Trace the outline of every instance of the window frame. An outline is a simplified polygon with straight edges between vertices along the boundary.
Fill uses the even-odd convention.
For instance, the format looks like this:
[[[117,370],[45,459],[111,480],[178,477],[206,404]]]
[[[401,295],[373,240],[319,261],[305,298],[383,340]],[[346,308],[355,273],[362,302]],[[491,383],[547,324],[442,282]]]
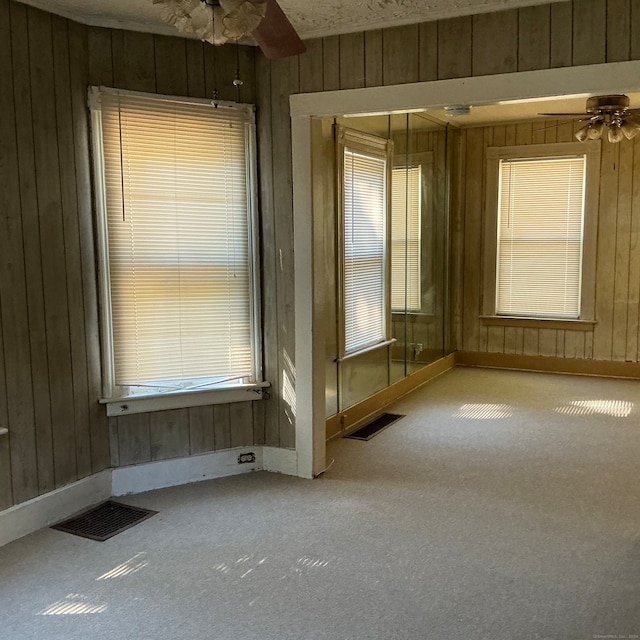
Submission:
[[[396,341],[391,338],[392,326],[391,299],[391,171],[393,164],[393,144],[391,140],[336,124],[335,128],[336,146],[336,158],[338,229],[338,258],[337,262],[338,282],[338,351],[337,363],[391,344]],[[383,294],[384,302],[384,332],[383,339],[375,343],[350,350],[346,350],[346,333],[345,276],[344,258],[345,254],[344,231],[345,224],[344,197],[344,154],[347,149],[365,154],[385,161],[385,215],[384,272]]]
[[[89,86],[88,103],[90,112],[94,197],[96,216],[96,229],[102,381],[102,397],[99,402],[106,405],[108,416],[235,402],[249,401],[261,399],[263,390],[271,385],[263,380],[262,349],[261,296],[259,261],[257,171],[257,161],[254,105],[220,101],[213,107],[211,100],[124,90],[101,86]],[[244,138],[246,155],[248,260],[249,264],[249,299],[252,381],[241,383],[213,383],[193,389],[179,389],[161,390],[159,385],[148,392],[130,394],[125,386],[115,384],[114,343],[112,315],[108,227],[101,98],[104,93],[142,97],[162,101],[207,105],[212,108],[241,110],[245,116]]]
[[[435,252],[433,248],[434,229],[433,224],[425,224],[433,221],[434,170],[434,151],[425,151],[407,154],[405,163],[396,162],[392,168],[392,175],[394,170],[419,167],[421,172],[420,181],[420,237],[419,241],[420,253],[420,307],[416,309],[392,308],[392,312],[394,316],[404,315],[434,317],[435,301],[433,295],[427,297],[429,290],[429,283],[428,279],[434,272],[435,266]],[[431,248],[428,252],[423,251],[425,246]],[[393,251],[393,236],[391,240]]]
[[[544,326],[553,324],[553,328],[577,328],[582,324],[592,325],[595,321],[595,269],[599,195],[601,143],[595,139],[585,142],[552,143],[498,147],[488,147],[486,151],[486,191],[485,196],[484,255],[482,317],[486,324],[529,326]],[[498,315],[496,309],[497,247],[500,161],[514,159],[548,159],[561,156],[585,156],[586,160],[582,255],[582,269],[580,299],[580,316],[576,319],[555,316],[514,316]]]

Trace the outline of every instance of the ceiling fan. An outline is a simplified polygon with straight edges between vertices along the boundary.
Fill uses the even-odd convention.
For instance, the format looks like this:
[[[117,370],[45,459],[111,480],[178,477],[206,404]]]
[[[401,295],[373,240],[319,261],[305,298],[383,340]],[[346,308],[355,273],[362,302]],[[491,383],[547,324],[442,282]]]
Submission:
[[[152,0],[153,4],[160,5],[162,19],[176,28],[182,35],[195,35],[200,39],[216,45],[221,45],[228,41],[236,41],[247,36],[252,36],[268,58],[275,59],[301,54],[307,49],[276,0]]]
[[[640,109],[629,109],[630,101],[628,96],[621,94],[597,96],[588,98],[586,104],[586,113],[543,113],[539,115],[562,117],[579,117],[579,121],[587,123],[575,133],[575,137],[581,142],[600,139],[606,128],[608,140],[613,143],[621,142],[624,138],[631,139],[640,133]]]

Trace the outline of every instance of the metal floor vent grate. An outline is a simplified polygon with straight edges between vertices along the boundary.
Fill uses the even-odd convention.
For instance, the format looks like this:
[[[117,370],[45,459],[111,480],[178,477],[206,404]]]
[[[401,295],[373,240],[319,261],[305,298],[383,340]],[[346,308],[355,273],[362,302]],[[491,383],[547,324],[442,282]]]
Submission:
[[[367,441],[395,422],[406,416],[399,414],[394,414],[386,413],[352,433],[346,436],[346,438]]]
[[[52,526],[51,528],[98,541],[104,541],[118,534],[159,512],[123,504],[109,500],[93,508],[70,519]]]

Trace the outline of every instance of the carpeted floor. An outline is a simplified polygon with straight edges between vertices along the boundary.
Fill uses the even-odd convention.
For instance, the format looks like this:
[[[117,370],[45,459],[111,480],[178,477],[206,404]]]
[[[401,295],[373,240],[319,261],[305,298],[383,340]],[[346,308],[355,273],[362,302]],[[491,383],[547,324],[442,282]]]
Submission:
[[[407,416],[368,442],[341,440],[330,443],[328,454],[336,462],[323,477],[312,482],[263,472],[128,497],[130,503],[159,510],[160,514],[102,544],[52,530],[43,530],[0,549],[0,639],[5,640],[170,640],[363,640],[368,639],[489,640],[629,638],[640,636],[640,386],[639,382],[457,368],[391,408]]]

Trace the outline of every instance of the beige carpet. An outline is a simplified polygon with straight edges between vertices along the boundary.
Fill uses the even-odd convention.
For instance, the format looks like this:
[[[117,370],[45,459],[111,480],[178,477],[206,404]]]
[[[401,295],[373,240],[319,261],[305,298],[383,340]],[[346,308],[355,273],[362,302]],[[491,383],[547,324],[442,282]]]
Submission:
[[[131,503],[160,510],[160,514],[102,544],[47,529],[0,549],[0,640],[161,639],[187,640],[390,639],[479,640],[629,638],[640,634],[640,384],[635,382],[509,372],[455,369],[392,408],[408,415],[368,442],[341,440],[330,443],[329,456],[336,461],[322,479],[310,481],[263,473],[154,492],[128,498]]]

